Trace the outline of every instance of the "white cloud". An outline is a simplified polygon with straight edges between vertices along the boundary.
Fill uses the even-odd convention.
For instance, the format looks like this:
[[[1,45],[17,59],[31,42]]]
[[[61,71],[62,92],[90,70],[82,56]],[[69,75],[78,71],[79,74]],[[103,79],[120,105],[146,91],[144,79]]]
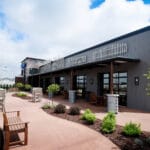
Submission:
[[[9,66],[10,70],[11,70],[9,74],[14,75],[19,73],[20,61],[25,57],[35,57],[48,59],[51,58],[64,56],[70,53],[72,53],[102,42],[125,33],[132,31],[150,24],[150,5],[144,5],[142,0],[131,1],[129,2],[125,0],[107,0],[101,5],[95,9],[90,9],[90,0],[57,0],[53,1],[45,0],[14,0],[11,3],[9,0],[5,0],[2,4],[2,10],[6,17],[6,26],[4,29],[0,29],[0,43],[1,47],[0,54],[1,57],[0,64]],[[25,34],[26,36],[23,40],[17,41],[13,41],[12,38],[13,30],[20,32]]]

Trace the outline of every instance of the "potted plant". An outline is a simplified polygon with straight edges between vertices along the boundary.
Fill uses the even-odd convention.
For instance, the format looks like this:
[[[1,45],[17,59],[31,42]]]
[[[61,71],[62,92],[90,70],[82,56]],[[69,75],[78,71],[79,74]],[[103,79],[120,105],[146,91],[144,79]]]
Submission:
[[[48,86],[47,90],[49,98],[51,98],[52,102],[52,106],[53,104],[53,97],[54,93],[58,92],[60,90],[60,86],[57,84],[52,84]]]

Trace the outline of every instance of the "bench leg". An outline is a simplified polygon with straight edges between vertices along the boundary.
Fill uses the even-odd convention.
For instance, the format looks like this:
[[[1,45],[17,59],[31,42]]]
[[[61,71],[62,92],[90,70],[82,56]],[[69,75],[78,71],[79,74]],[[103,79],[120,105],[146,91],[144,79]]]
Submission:
[[[5,138],[4,143],[4,150],[8,150],[9,148],[10,135],[9,131],[5,131],[5,135],[4,140]]]
[[[28,143],[28,127],[26,123],[25,127],[24,138],[24,144],[27,145]]]

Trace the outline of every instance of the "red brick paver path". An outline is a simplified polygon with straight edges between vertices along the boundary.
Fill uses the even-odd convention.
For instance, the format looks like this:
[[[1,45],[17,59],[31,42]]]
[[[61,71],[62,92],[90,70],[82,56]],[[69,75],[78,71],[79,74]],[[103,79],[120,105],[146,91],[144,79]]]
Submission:
[[[7,93],[6,100],[6,109],[7,111],[16,110],[20,110],[21,112],[21,117],[22,117],[24,121],[29,121],[29,142],[27,146],[20,146],[11,148],[11,149],[18,150],[107,150],[118,149],[116,145],[115,145],[105,137],[101,134],[90,129],[82,125],[65,120],[51,116],[47,114],[43,111],[40,108],[46,99],[43,99],[42,102],[38,103],[34,103],[14,97],[11,96],[12,93]],[[0,113],[1,117],[2,119],[2,115]]]

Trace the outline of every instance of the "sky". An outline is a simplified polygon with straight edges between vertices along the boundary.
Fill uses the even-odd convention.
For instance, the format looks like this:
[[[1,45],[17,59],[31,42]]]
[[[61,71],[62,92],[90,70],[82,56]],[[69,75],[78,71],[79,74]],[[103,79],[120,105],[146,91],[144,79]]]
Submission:
[[[97,44],[130,32],[144,27],[150,25],[150,0],[12,0],[14,1],[6,0],[0,0],[0,78],[5,77],[14,77],[20,74],[21,67],[21,61],[26,57],[31,57],[40,58],[48,60],[52,60],[60,58],[70,54],[84,49]]]

